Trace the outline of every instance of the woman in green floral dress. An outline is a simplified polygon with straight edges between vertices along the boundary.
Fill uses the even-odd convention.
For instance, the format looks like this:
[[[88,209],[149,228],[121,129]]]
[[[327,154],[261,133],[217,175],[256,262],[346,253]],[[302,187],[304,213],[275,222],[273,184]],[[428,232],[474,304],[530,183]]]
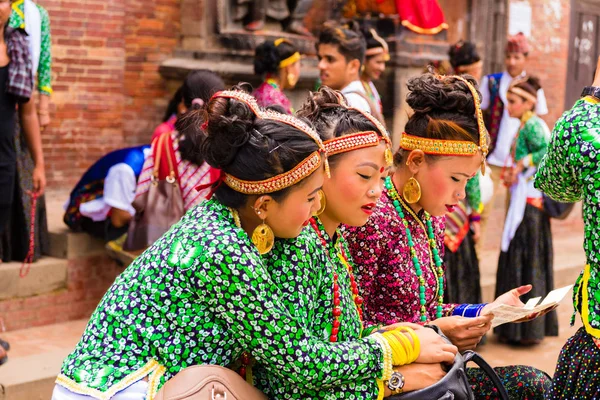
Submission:
[[[311,95],[297,115],[310,119],[325,142],[331,168],[331,177],[324,182],[322,196],[323,206],[318,215],[311,219],[307,228],[296,239],[277,239],[272,251],[263,256],[273,282],[280,287],[287,307],[315,337],[332,342],[348,342],[368,336],[377,326],[363,326],[361,300],[352,272],[352,261],[344,238],[338,229],[342,223],[364,225],[381,192],[382,180],[390,169],[384,157],[390,143],[386,129],[369,114],[347,107],[341,94],[323,86],[320,91]],[[301,399],[376,399],[380,393],[376,379],[367,377],[341,386],[314,388],[298,386],[294,388],[280,376],[268,372],[268,367],[260,363],[254,366],[254,376],[258,387],[270,397],[277,398],[291,392]],[[445,343],[432,330],[413,325],[424,349],[426,342],[427,351],[434,353],[438,348],[444,353],[439,357],[427,359],[423,357],[415,363],[397,369],[405,378],[404,391],[416,390],[433,384],[445,374],[439,362],[452,360],[456,347]],[[339,316],[334,315],[337,308]]]
[[[546,399],[600,399],[600,306],[600,203],[600,65],[600,57],[592,86],[585,88],[581,99],[576,102],[572,109],[564,113],[555,126],[547,153],[540,163],[535,179],[535,186],[557,201],[572,202],[583,200],[584,233],[584,247],[588,263],[577,280],[573,292],[573,300],[576,311],[580,313],[584,325],[567,341],[560,354],[554,377],[551,395]],[[576,319],[574,314],[571,323]]]
[[[128,395],[128,399],[151,399],[165,382],[186,367],[198,364],[229,366],[247,350],[272,373],[292,386],[316,389],[367,379],[375,379],[390,371],[397,354],[382,335],[375,334],[363,339],[332,344],[312,335],[281,301],[282,293],[269,278],[260,255],[272,247],[273,237],[292,238],[298,235],[319,204],[317,193],[323,182],[324,149],[320,137],[306,124],[295,117],[261,111],[245,85],[235,90],[217,93],[201,113],[206,134],[201,146],[206,162],[222,171],[221,179],[216,183],[214,198],[192,209],[160,239],[140,256],[119,276],[99,304],[74,351],[64,361],[52,399],[109,399],[116,395]],[[292,390],[274,398],[299,398]]]
[[[510,204],[505,223],[498,265],[496,284],[496,297],[514,287],[527,284],[533,285],[532,290],[524,296],[523,300],[544,295],[554,289],[553,274],[553,258],[552,235],[549,216],[544,212],[542,193],[533,186],[533,178],[537,166],[546,152],[550,138],[550,132],[544,121],[534,114],[537,92],[540,88],[538,79],[531,77],[513,81],[507,94],[509,116],[521,119],[521,127],[514,141],[502,178],[511,192]],[[540,343],[545,336],[558,336],[558,323],[556,311],[553,311],[532,321],[519,324],[504,324],[494,330],[501,341],[526,345]]]

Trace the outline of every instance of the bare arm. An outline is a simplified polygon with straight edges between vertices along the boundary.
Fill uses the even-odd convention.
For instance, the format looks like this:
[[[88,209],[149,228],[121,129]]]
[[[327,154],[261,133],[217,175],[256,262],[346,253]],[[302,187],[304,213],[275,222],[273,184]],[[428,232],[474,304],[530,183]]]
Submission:
[[[19,104],[19,116],[22,129],[24,130],[28,148],[31,154],[34,163],[33,180],[33,189],[39,194],[43,193],[46,183],[44,162],[42,150],[42,145],[40,127],[34,101],[33,98],[26,103]]]

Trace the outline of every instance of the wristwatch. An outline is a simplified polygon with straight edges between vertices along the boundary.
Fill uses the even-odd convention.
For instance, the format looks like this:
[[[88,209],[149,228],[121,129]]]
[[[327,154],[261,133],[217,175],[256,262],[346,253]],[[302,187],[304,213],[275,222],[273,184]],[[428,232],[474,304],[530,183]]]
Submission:
[[[394,371],[391,376],[387,383],[387,386],[394,395],[402,393],[403,388],[405,384],[405,378],[400,372]]]
[[[581,94],[581,97],[590,96],[592,96],[599,100],[600,100],[600,87],[596,86],[585,86]]]

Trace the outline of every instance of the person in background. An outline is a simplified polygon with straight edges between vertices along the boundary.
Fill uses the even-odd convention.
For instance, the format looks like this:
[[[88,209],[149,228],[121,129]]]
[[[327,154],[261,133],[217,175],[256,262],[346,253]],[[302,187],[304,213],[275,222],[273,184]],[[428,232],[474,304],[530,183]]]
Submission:
[[[502,179],[511,192],[509,209],[504,226],[496,282],[496,295],[516,286],[532,283],[533,289],[524,296],[524,300],[544,295],[554,289],[553,274],[553,251],[550,218],[544,211],[542,193],[534,188],[533,177],[539,164],[547,150],[550,139],[550,131],[545,122],[535,114],[537,94],[541,87],[538,80],[533,77],[524,77],[513,81],[507,92],[507,110],[511,118],[515,118],[521,121],[520,129],[512,144],[509,159],[505,167]],[[525,345],[539,344],[545,336],[558,336],[558,323],[556,311],[552,311],[544,316],[530,322],[519,324],[506,324],[494,329],[500,341]]]
[[[491,177],[493,181],[493,192],[496,197],[500,188],[502,168],[510,157],[510,152],[513,141],[518,132],[521,123],[518,118],[513,118],[509,115],[507,107],[507,92],[513,80],[526,76],[527,59],[530,49],[527,39],[522,32],[509,37],[505,51],[505,71],[498,73],[484,76],[480,84],[480,89],[482,97],[481,106],[484,111],[484,120],[491,139],[489,156],[487,160],[491,170]],[[547,115],[548,111],[545,95],[542,88],[536,94],[537,100],[535,114],[539,116]],[[492,209],[494,200],[492,199],[489,206],[484,209],[481,218],[482,231],[485,231],[487,222]],[[508,193],[505,204],[506,211],[510,201]]]
[[[189,75],[188,85],[183,84],[177,90],[169,102],[163,118],[163,122],[155,129],[152,135],[152,141],[163,133],[174,131],[176,122],[193,105],[187,104],[184,100],[184,96],[189,99],[195,100],[194,105],[200,107],[209,100],[213,94],[225,87],[224,83],[220,76],[213,72],[205,69],[197,70]]]
[[[320,78],[323,85],[342,92],[348,101],[348,105],[363,111],[369,112],[383,122],[382,116],[377,114],[378,107],[368,97],[360,77],[360,72],[365,59],[366,47],[366,41],[356,22],[352,22],[347,25],[340,25],[334,21],[328,21],[324,25],[316,45],[317,55],[319,60],[318,67],[320,71]]]
[[[461,41],[450,47],[449,54],[449,59],[455,74],[460,75],[467,74],[473,76],[478,83],[482,80],[483,63],[474,43]]]
[[[33,200],[32,175],[35,165],[21,125],[17,122],[13,139],[16,153],[16,178],[13,192],[5,195],[13,197],[11,216],[0,239],[0,258],[4,261],[35,261],[49,250],[49,235],[47,223],[47,214],[44,196],[40,196]],[[12,3],[12,8],[8,26],[15,29],[23,29],[27,34],[27,41],[30,57],[33,82],[39,94],[38,99],[38,118],[42,132],[50,123],[49,103],[52,92],[51,77],[52,56],[51,51],[50,21],[47,11],[41,6],[30,0],[17,0]],[[29,241],[32,234],[34,239],[32,245]]]
[[[31,176],[33,195],[38,196],[44,192],[46,181],[39,122],[34,100],[32,96],[33,88],[32,69],[25,31],[19,28],[8,27],[8,23],[11,12],[11,0],[0,0],[0,194],[12,194],[16,183],[16,152],[14,146],[14,137],[17,121],[21,124],[25,134],[25,139],[32,155],[34,166]],[[12,210],[13,196],[3,195],[0,199],[0,235],[4,233]],[[0,344],[0,364],[6,363],[7,359],[6,351],[9,345],[3,340]]]
[[[367,30],[362,31],[364,37],[365,37],[367,49],[365,54],[366,58],[361,75],[361,81],[365,92],[372,104],[376,105],[376,110],[371,110],[373,114],[383,115],[383,110],[381,98],[373,82],[379,79],[385,70],[386,64],[390,58],[388,45],[384,39],[380,37],[376,30],[372,28]]]
[[[265,41],[255,49],[254,68],[255,75],[263,76],[264,80],[261,85],[256,88],[252,94],[257,100],[258,104],[262,107],[279,106],[283,107],[287,114],[292,114],[293,111],[291,103],[282,90],[293,89],[296,85],[300,76],[300,64],[301,56],[296,46],[287,39],[280,38],[274,41]]]

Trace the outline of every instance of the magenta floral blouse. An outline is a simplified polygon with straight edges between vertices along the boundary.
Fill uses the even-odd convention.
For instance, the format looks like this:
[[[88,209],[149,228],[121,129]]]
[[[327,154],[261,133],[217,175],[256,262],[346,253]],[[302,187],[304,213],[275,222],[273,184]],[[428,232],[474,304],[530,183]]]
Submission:
[[[405,228],[385,189],[373,214],[363,227],[345,227],[345,233],[354,262],[354,273],[364,300],[364,320],[366,324],[382,324],[386,325],[398,322],[420,323],[419,282],[410,255]],[[430,251],[426,232],[422,226],[426,226],[424,219],[421,226],[405,209],[404,213],[411,231],[417,256],[421,263],[424,277],[426,282],[425,295],[428,322],[435,319],[437,302],[437,282],[434,268],[430,260]],[[445,217],[431,217],[438,250],[443,259],[444,243]],[[455,304],[443,304],[443,316],[451,315]]]
[[[262,107],[267,107],[275,105],[278,105],[284,108],[287,113],[290,114],[293,112],[291,103],[284,93],[283,93],[279,87],[275,87],[271,84],[265,81],[257,88],[256,88],[252,94],[256,99],[258,104]]]

